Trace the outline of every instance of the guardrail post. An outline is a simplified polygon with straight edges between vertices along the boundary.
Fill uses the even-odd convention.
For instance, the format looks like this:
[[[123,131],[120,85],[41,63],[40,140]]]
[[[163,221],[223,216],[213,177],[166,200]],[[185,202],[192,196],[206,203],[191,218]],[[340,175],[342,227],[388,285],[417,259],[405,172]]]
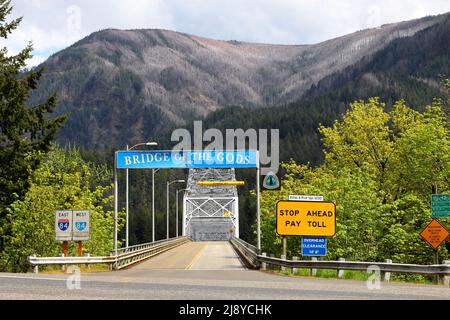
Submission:
[[[267,266],[265,262],[262,262],[261,265],[260,269],[264,271],[267,270]],[[260,255],[264,257],[265,257],[267,256],[265,252],[264,252]]]
[[[382,278],[384,282],[390,282],[391,274],[391,272],[382,272]],[[390,259],[385,259],[385,263],[390,264],[392,264],[392,260]]]
[[[298,268],[292,268],[292,272],[293,274],[297,274],[298,272]],[[292,259],[293,261],[297,261],[299,258],[297,256],[293,256]]]
[[[66,267],[66,265],[62,264],[61,266],[61,270],[64,271],[65,271]],[[59,256],[64,257],[65,257],[64,253],[63,253]]]
[[[109,271],[113,271],[113,267],[114,263],[115,262],[109,264]],[[115,257],[115,253],[116,252],[112,251],[111,250],[110,257]]]
[[[89,269],[91,268],[90,265],[90,264],[86,264],[85,266],[88,270]],[[90,256],[90,253],[86,253],[85,256],[89,258],[90,258],[91,254]]]
[[[275,269],[275,265],[271,264],[267,265],[269,266],[269,269],[274,270]],[[274,258],[274,254],[270,254],[269,256],[270,258]]]
[[[317,274],[317,269],[313,268],[311,268],[310,271],[310,275],[315,277]],[[316,257],[312,257],[311,260],[314,261],[318,261],[318,258]]]
[[[344,276],[345,270],[343,269],[338,269],[337,272],[337,277],[339,278],[343,278]],[[339,258],[339,261],[344,262],[347,260],[344,258]]]
[[[443,274],[439,276],[439,283],[446,286],[450,285],[450,276],[448,275]],[[444,265],[450,266],[450,260],[444,260],[443,262],[443,266]]]
[[[286,255],[282,255],[279,257],[283,260],[286,260]],[[281,271],[284,271],[282,272],[286,271],[286,267],[285,266],[281,266]]]

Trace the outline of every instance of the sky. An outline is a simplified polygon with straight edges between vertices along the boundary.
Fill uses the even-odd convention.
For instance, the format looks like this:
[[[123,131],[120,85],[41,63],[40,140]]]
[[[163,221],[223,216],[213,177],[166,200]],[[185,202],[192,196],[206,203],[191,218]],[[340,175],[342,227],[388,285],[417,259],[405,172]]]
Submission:
[[[397,22],[449,12],[450,8],[450,0],[381,0],[377,1],[359,0],[77,0],[11,0],[14,7],[12,17],[24,16],[20,26],[7,41],[0,42],[0,47],[6,46],[11,54],[17,53],[31,40],[34,48],[34,56],[29,62],[29,66],[37,65],[54,53],[71,45],[77,41],[96,31],[109,28],[126,29],[167,29],[215,39],[280,44],[313,44],[360,30],[379,26],[383,24]]]

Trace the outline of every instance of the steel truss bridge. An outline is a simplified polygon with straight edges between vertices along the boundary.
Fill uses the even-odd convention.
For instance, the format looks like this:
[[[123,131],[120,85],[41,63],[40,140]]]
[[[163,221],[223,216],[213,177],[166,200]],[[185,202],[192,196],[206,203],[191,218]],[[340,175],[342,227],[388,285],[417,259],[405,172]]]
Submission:
[[[190,169],[189,174],[186,191],[183,200],[183,236],[187,236],[196,241],[211,241],[228,240],[233,236],[239,237],[239,208],[237,186],[199,186],[197,183],[201,181],[235,181],[235,169],[212,169]]]

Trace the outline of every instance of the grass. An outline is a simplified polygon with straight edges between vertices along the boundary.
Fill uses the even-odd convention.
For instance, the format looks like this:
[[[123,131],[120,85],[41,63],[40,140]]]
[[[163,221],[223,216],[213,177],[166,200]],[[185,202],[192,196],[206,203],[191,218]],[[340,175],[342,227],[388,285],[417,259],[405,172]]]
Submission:
[[[74,265],[80,268],[80,272],[83,273],[92,273],[109,271],[110,270],[108,265],[104,264],[93,264],[95,265],[90,265],[90,268],[88,268],[84,265]],[[46,266],[45,268],[41,267],[39,269],[39,273],[46,274],[67,274],[67,268],[71,266],[70,265],[65,267],[65,270],[61,270],[61,266]]]
[[[346,280],[367,281],[371,274],[363,271],[355,271],[345,270],[342,278],[337,278],[337,270],[327,269],[317,269],[315,278],[332,279],[342,279]],[[411,283],[420,284],[433,284],[432,278],[419,275],[403,274],[395,273],[391,273],[391,282]],[[285,276],[296,277],[313,277],[309,268],[298,268],[297,273],[293,273],[291,268],[287,268],[283,272],[279,267],[274,269],[267,269],[267,272],[281,275]]]

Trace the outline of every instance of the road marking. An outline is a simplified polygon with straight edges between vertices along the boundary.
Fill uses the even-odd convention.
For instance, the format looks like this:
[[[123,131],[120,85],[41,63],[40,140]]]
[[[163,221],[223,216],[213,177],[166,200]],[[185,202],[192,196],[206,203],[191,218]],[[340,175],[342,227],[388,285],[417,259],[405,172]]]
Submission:
[[[208,246],[208,243],[205,243],[205,244],[201,250],[196,254],[191,262],[185,269],[186,270],[190,270],[192,266],[200,257]]]
[[[0,275],[0,278],[13,279],[17,279],[42,280],[60,281],[65,281],[68,279],[55,278],[37,277],[19,276],[18,276]]]

